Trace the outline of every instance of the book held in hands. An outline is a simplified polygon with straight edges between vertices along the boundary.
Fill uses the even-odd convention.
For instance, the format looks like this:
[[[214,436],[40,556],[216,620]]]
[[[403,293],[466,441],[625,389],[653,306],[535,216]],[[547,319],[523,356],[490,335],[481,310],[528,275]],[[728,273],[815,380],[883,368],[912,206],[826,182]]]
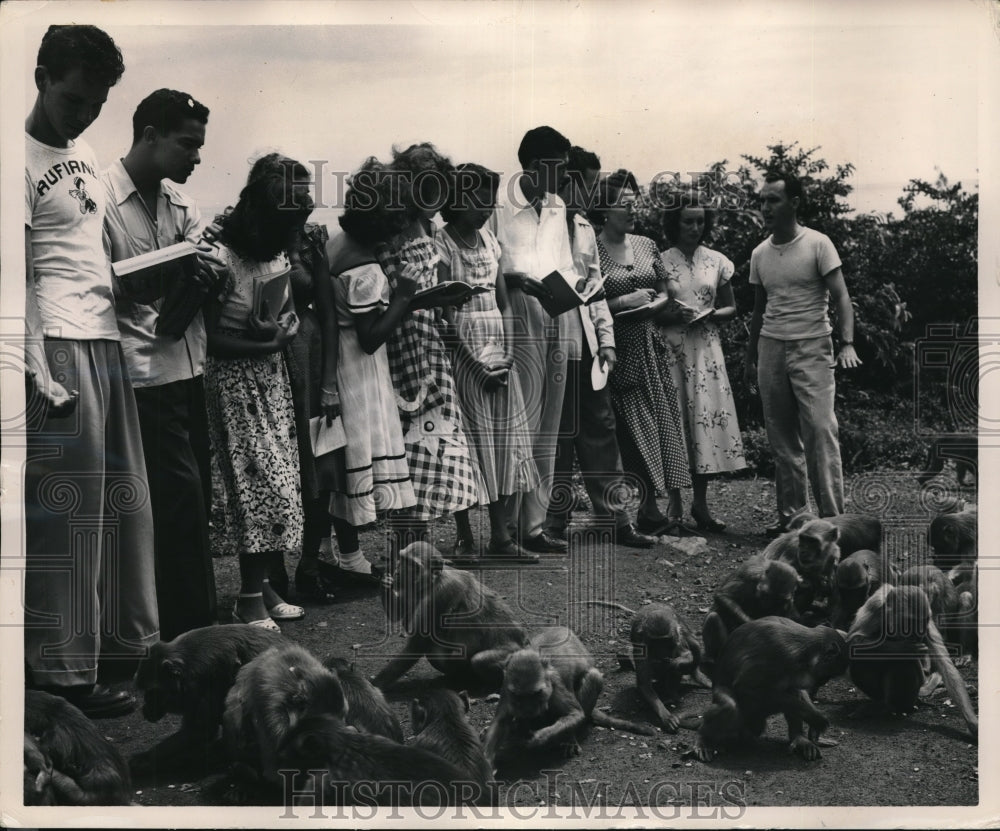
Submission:
[[[290,269],[286,268],[274,274],[256,277],[254,281],[253,312],[258,318],[265,319],[269,316],[277,319],[291,298]]]
[[[153,250],[140,255],[112,263],[112,269],[124,294],[129,298],[137,302],[149,304],[164,297],[172,287],[194,273],[197,267],[197,250],[191,242],[182,241],[166,247]]]
[[[575,274],[569,277],[558,271],[553,271],[540,281],[549,289],[551,296],[540,299],[542,306],[551,317],[555,317],[569,310],[585,304],[602,289],[604,282],[603,278],[588,281],[580,278],[574,279]]]

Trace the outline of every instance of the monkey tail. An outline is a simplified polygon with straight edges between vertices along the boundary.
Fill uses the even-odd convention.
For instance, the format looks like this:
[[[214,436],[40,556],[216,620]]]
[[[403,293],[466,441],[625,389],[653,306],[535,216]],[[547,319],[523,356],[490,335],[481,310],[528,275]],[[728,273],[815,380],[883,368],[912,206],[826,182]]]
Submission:
[[[591,716],[594,723],[601,726],[614,728],[642,735],[651,736],[656,734],[656,730],[650,725],[617,718],[609,715],[595,708],[592,712]]]
[[[635,611],[619,603],[602,600],[583,600],[579,601],[571,601],[569,605],[594,605],[617,609],[633,616],[637,613]]]

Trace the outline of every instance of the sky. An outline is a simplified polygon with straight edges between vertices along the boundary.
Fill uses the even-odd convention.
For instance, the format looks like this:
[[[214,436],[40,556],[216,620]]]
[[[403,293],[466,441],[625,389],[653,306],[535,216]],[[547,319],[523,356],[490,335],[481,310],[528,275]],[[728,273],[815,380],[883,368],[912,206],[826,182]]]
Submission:
[[[84,135],[104,165],[125,154],[131,139],[131,114],[143,96],[163,85],[188,92],[211,109],[202,163],[183,189],[211,208],[235,200],[252,159],[275,148],[322,170],[320,201],[335,205],[337,175],[354,171],[368,154],[387,158],[392,147],[429,139],[456,162],[475,161],[507,174],[516,170],[516,147],[526,129],[546,123],[600,156],[605,170],[628,167],[645,183],[659,171],[696,172],[723,158],[735,169],[742,154],[767,155],[767,145],[779,142],[815,147],[831,165],[851,163],[856,167],[851,205],[859,211],[899,211],[896,201],[909,178],[933,179],[939,171],[971,188],[976,187],[982,27],[990,25],[987,7],[972,0],[885,2],[661,2],[580,2],[298,4],[112,3],[25,4],[22,60],[25,113],[35,97],[31,71],[43,28],[72,8],[75,21],[104,25],[123,51],[127,70],[97,121]]]

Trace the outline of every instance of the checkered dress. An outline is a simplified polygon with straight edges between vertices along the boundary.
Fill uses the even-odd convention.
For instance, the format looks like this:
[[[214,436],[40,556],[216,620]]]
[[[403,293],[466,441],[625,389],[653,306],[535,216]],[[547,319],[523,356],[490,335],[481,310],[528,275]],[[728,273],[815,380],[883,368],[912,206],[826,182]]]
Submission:
[[[388,358],[417,506],[413,510],[414,518],[428,520],[471,507],[483,500],[485,485],[467,439],[452,374],[450,357],[437,329],[438,312],[434,310],[417,310],[406,316],[386,344]],[[437,284],[438,254],[432,238],[424,236],[417,239],[399,240],[391,250],[381,246],[377,256],[394,290],[396,285],[393,258],[419,266],[418,291]]]

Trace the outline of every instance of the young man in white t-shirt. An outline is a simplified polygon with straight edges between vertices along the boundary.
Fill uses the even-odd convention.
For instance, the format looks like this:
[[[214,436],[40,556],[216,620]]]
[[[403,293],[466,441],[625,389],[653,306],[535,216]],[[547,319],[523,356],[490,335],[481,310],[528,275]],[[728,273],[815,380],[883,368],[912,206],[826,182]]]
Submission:
[[[136,706],[131,694],[111,690],[97,681],[129,678],[146,647],[159,639],[153,568],[152,519],[136,406],[119,340],[109,267],[102,240],[106,198],[94,152],[78,137],[93,122],[124,69],[120,52],[108,34],[93,26],[51,26],[43,37],[34,73],[38,96],[25,122],[26,140],[26,372],[32,382],[27,408],[28,445],[25,472],[25,660],[29,685],[62,695],[92,717],[122,715]]]
[[[800,182],[790,175],[772,174],[767,177],[760,196],[765,227],[772,235],[753,250],[751,257],[750,282],[756,289],[747,353],[745,380],[749,386],[759,385],[769,441],[775,458],[778,522],[766,529],[769,536],[783,533],[790,519],[808,508],[807,479],[820,516],[825,517],[844,512],[843,478],[836,417],[834,411],[835,367],[852,368],[861,364],[853,345],[853,310],[836,249],[828,236],[799,224],[796,216],[804,198]],[[841,349],[834,360],[828,309],[830,297],[835,303],[840,330]]]

